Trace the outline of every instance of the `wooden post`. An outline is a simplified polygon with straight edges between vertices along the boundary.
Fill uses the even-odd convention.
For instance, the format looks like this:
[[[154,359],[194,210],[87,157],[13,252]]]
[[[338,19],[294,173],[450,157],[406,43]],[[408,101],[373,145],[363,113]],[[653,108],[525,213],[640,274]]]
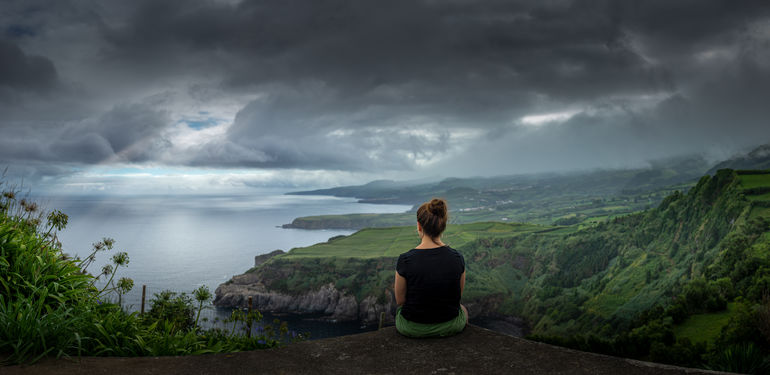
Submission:
[[[142,288],[141,308],[141,315],[143,315],[145,311],[145,305],[146,289],[146,285],[143,285]]]
[[[383,325],[384,318],[385,314],[384,310],[382,313],[381,311],[379,322],[378,330],[382,329]]]
[[[251,317],[253,306],[253,300],[252,296],[249,296],[248,301],[248,305],[247,324],[248,328],[247,337],[251,338],[252,325],[252,321]]]

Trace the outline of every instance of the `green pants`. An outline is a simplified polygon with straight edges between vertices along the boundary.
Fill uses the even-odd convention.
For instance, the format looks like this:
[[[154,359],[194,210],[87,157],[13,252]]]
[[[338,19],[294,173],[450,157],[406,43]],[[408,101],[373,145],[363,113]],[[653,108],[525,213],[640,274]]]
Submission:
[[[467,317],[460,307],[458,316],[451,320],[445,322],[428,324],[409,321],[401,315],[401,307],[398,307],[396,315],[396,327],[398,332],[405,336],[414,338],[437,337],[451,336],[460,332],[464,329],[467,323]]]

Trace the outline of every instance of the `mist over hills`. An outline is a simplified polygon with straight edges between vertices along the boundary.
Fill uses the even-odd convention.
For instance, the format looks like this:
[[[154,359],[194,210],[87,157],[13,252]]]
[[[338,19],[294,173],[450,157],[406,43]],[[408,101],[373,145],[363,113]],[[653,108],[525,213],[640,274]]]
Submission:
[[[596,193],[612,194],[635,191],[640,192],[695,181],[704,174],[713,174],[720,169],[770,169],[770,144],[763,144],[744,154],[739,154],[729,159],[711,163],[702,156],[693,155],[654,160],[650,161],[648,168],[606,169],[587,171],[538,173],[484,177],[448,177],[436,182],[415,180],[409,181],[377,180],[361,185],[345,186],[287,193],[298,195],[327,195],[358,198],[363,202],[372,203],[384,203],[417,204],[431,197],[428,192],[433,192],[433,196],[440,196],[465,189],[488,191],[507,189],[524,189],[535,185],[542,186],[551,186],[560,185],[571,188],[575,192],[592,191]]]
[[[676,191],[688,191],[703,174],[714,174],[720,168],[761,169],[768,163],[767,151],[770,146],[764,144],[747,154],[714,164],[699,156],[679,157],[652,161],[648,168],[588,171],[565,173],[546,173],[488,177],[446,178],[437,182],[420,182],[380,180],[361,185],[288,193],[302,195],[327,195],[358,198],[360,202],[410,204],[414,213],[419,204],[434,197],[444,197],[450,204],[451,222],[456,224],[482,221],[523,222],[564,225],[597,222],[656,206],[668,195]],[[354,214],[299,217],[283,227],[309,229],[339,228],[354,229],[400,225],[412,225],[414,214]]]
[[[735,169],[755,169],[759,170],[766,169],[770,169],[770,144],[765,144],[754,149],[750,152],[744,155],[739,155],[721,162],[717,164],[709,170],[709,174],[714,174],[717,170],[726,168]]]
[[[287,193],[297,195],[329,195],[341,197],[353,197],[367,203],[385,203],[418,204],[433,196],[442,196],[471,191],[486,192],[494,192],[532,189],[536,186],[541,187],[570,189],[576,193],[615,194],[630,190],[647,191],[666,186],[679,184],[696,180],[709,169],[709,164],[703,157],[692,156],[653,161],[649,168],[585,171],[575,172],[526,174],[485,177],[449,177],[436,182],[419,182],[384,180],[376,180],[363,185],[347,186]]]
[[[482,221],[523,222],[542,224],[571,224],[603,221],[614,216],[626,214],[655,206],[666,196],[676,190],[687,190],[711,166],[702,157],[682,157],[656,161],[645,169],[605,170],[565,173],[546,173],[488,177],[446,178],[437,182],[413,182],[375,181],[362,185],[289,193],[303,195],[328,195],[358,198],[361,203],[395,203],[412,205],[411,214],[384,214],[370,215],[360,214],[299,217],[284,227],[310,229],[338,228],[355,229],[401,225],[410,225],[414,222],[413,213],[419,204],[434,197],[444,197],[450,204],[450,222],[456,224]]]

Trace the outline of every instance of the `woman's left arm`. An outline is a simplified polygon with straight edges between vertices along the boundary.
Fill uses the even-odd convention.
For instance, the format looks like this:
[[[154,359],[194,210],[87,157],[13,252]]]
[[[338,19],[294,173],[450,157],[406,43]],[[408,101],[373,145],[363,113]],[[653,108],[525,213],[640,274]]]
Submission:
[[[402,276],[396,271],[395,274],[395,282],[394,287],[396,302],[397,305],[400,306],[404,304],[406,297],[406,288],[407,286],[406,279]]]
[[[460,281],[460,296],[462,296],[464,289],[465,281],[466,277],[466,273],[465,271],[461,274]]]

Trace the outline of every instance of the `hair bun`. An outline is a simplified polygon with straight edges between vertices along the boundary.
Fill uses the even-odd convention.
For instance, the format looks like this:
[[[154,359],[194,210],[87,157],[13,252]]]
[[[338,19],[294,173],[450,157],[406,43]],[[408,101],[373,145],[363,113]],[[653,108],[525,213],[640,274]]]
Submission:
[[[421,204],[416,213],[417,221],[422,228],[423,233],[431,238],[438,238],[445,229],[448,220],[447,203],[444,199],[434,198],[427,202]]]
[[[428,209],[432,214],[437,216],[442,217],[446,216],[447,211],[447,207],[446,202],[442,199],[437,199],[435,198],[430,201]]]

